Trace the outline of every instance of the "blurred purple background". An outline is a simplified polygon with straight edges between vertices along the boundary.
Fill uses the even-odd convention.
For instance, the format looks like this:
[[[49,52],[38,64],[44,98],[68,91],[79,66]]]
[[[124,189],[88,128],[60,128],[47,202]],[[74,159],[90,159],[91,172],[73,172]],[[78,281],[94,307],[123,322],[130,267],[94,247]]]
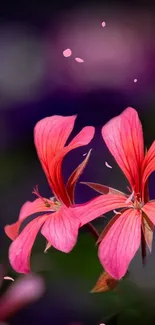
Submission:
[[[155,6],[147,1],[108,2],[66,1],[62,3],[58,0],[49,3],[45,1],[27,3],[15,2],[2,2],[0,16],[0,165],[0,191],[1,195],[0,216],[1,260],[8,265],[7,252],[10,241],[6,237],[3,229],[6,223],[14,222],[17,218],[21,205],[27,200],[33,200],[32,189],[38,183],[41,194],[51,196],[44,174],[37,158],[33,142],[33,129],[36,122],[43,118],[54,114],[67,115],[78,114],[73,136],[85,125],[93,125],[97,128],[95,138],[89,146],[78,149],[67,156],[64,162],[64,178],[83,160],[83,155],[89,148],[93,148],[91,159],[80,180],[94,181],[110,185],[124,191],[127,184],[124,177],[103,143],[100,133],[101,127],[111,118],[120,113],[128,106],[132,106],[138,111],[143,124],[146,147],[155,139],[155,44],[154,40],[155,26]],[[40,323],[69,325],[78,324],[98,324],[102,322],[110,323],[110,317],[120,312],[120,304],[118,295],[90,295],[90,291],[101,271],[101,267],[96,255],[96,247],[91,254],[94,245],[93,241],[83,229],[81,233],[81,243],[78,249],[78,256],[73,252],[70,257],[62,255],[51,250],[47,255],[42,254],[45,243],[40,237],[33,259],[33,270],[42,273],[47,281],[47,292],[41,300],[22,311],[11,320],[11,324],[26,324],[31,321]],[[154,297],[155,283],[155,253],[149,257],[145,271],[141,265],[139,252],[130,266],[130,281],[143,290],[145,298]],[[77,203],[84,202],[97,194],[79,183],[76,193],[76,199]],[[150,180],[151,197],[155,197],[153,174]],[[100,219],[94,223],[102,229],[108,221]],[[73,54],[68,57],[63,57],[63,51],[69,48]],[[123,299],[129,296],[128,290],[132,292],[131,286],[125,289]],[[83,245],[87,248],[83,254],[89,250],[88,256],[80,257],[83,249]],[[155,318],[153,313],[151,321],[146,318],[146,323],[153,324]],[[105,161],[112,165],[113,169],[106,169]],[[84,61],[80,63],[74,59],[78,57]],[[71,268],[76,260],[76,271]],[[118,319],[118,324],[123,324],[123,320]]]

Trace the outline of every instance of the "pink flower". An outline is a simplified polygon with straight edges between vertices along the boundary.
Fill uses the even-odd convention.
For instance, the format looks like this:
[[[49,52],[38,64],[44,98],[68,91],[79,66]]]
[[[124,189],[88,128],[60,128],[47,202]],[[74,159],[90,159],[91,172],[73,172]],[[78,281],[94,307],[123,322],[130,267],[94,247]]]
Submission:
[[[36,237],[40,229],[42,234],[48,241],[46,249],[52,246],[61,251],[66,253],[70,252],[76,243],[78,234],[78,229],[81,225],[81,215],[79,216],[77,204],[76,215],[74,212],[74,191],[76,183],[80,175],[83,171],[88,161],[90,154],[90,150],[89,152],[84,160],[74,171],[69,178],[65,186],[62,175],[62,162],[67,153],[74,149],[88,144],[92,139],[94,135],[94,127],[90,126],[85,127],[65,146],[66,142],[74,126],[76,116],[62,117],[64,116],[52,116],[39,121],[35,127],[34,134],[34,140],[38,156],[41,163],[51,189],[54,194],[54,198],[48,199],[40,196],[37,190],[33,191],[38,197],[34,202],[26,202],[21,209],[18,221],[12,225],[8,225],[4,228],[6,233],[13,241],[9,250],[9,257],[11,265],[17,272],[24,273],[28,273],[30,270],[30,256],[32,247]],[[39,216],[30,222],[19,235],[19,229],[23,221],[29,216],[40,212],[46,212],[46,214]]]
[[[117,279],[122,278],[125,274],[131,261],[139,247],[143,236],[150,250],[152,246],[153,231],[153,226],[155,223],[155,201],[149,201],[148,196],[148,190],[147,181],[149,176],[155,169],[155,140],[145,156],[144,154],[144,148],[142,127],[137,113],[134,109],[129,107],[123,113],[109,121],[102,129],[102,136],[108,148],[130,183],[131,191],[130,196],[111,188],[102,185],[93,183],[84,183],[101,193],[107,193],[107,200],[104,204],[103,213],[114,209],[114,202],[118,201],[118,208],[122,208],[122,203],[123,199],[126,204],[121,212],[116,214],[109,223],[101,235],[98,254],[101,263],[108,274]],[[97,200],[101,200],[100,196]]]
[[[0,323],[1,325],[1,321],[5,321],[6,320],[16,312],[32,302],[38,299],[43,295],[45,288],[44,283],[41,277],[39,276],[30,274],[30,275],[23,276],[18,279],[12,284],[11,284],[7,290],[0,299]],[[0,281],[3,280],[1,276]]]

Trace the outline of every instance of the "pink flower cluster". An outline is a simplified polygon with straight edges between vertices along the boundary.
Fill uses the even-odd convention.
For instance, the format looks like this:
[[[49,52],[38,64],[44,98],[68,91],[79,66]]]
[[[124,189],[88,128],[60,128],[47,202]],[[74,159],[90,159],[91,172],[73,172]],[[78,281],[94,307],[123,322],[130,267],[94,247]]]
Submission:
[[[76,118],[76,116],[57,116],[47,117],[37,123],[34,130],[34,141],[38,156],[52,192],[54,196],[51,198],[42,197],[36,188],[34,192],[38,197],[32,202],[26,202],[22,207],[20,212],[18,221],[11,225],[5,226],[5,231],[12,241],[9,251],[9,257],[12,267],[19,273],[30,273],[30,257],[33,244],[39,231],[47,239],[47,244],[46,249],[52,246],[65,253],[69,253],[73,248],[77,241],[79,228],[85,225],[101,215],[113,210],[115,214],[102,233],[98,241],[99,245],[98,252],[99,259],[105,271],[114,278],[118,280],[124,276],[132,259],[139,248],[142,240],[146,243],[151,251],[153,234],[153,227],[155,223],[155,200],[149,201],[147,180],[150,175],[155,169],[155,140],[146,154],[144,147],[142,126],[137,113],[133,108],[129,107],[123,111],[123,113],[110,120],[102,129],[102,136],[105,143],[129,182],[130,188],[130,192],[127,194],[111,187],[89,182],[84,183],[100,193],[97,197],[83,204],[75,204],[74,199],[74,193],[76,184],[88,162],[91,152],[89,151],[82,163],[76,168],[70,176],[65,185],[62,174],[62,163],[66,155],[72,150],[85,145],[89,144],[94,136],[95,130],[93,126],[85,126],[67,145],[66,143],[73,129]],[[28,216],[38,213],[38,216],[27,224],[23,230],[19,232],[22,223]],[[114,210],[119,209],[119,213]]]

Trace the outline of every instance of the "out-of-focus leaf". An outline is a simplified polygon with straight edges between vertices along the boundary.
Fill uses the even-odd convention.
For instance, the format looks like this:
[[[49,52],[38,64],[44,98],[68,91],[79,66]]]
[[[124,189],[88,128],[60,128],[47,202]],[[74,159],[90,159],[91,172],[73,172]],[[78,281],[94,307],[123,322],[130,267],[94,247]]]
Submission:
[[[120,312],[121,308],[119,295],[115,290],[109,291],[99,295],[93,295],[89,293],[94,284],[98,276],[103,270],[97,255],[97,248],[94,237],[89,233],[80,231],[78,242],[72,251],[68,254],[63,253],[51,247],[45,254],[44,249],[46,241],[43,236],[39,235],[37,240],[35,243],[32,254],[31,263],[32,271],[35,272],[40,269],[40,271],[46,278],[47,286],[51,287],[54,295],[64,297],[64,301],[74,308],[79,309],[79,313],[83,313],[87,310],[89,310],[89,318],[94,317],[101,319],[109,319]],[[40,259],[42,253],[44,259]]]
[[[117,285],[119,281],[118,281],[111,276],[107,273],[104,270],[100,276],[97,281],[95,285],[91,291],[92,293],[96,293],[109,291],[117,287]]]
[[[138,324],[143,325],[150,324],[148,325],[153,325],[154,323],[152,315],[149,315],[148,313],[144,313],[146,312],[141,310],[136,309],[138,308],[132,309],[133,308],[126,310],[120,314],[119,315],[117,319],[117,325],[138,325]]]
[[[53,273],[60,274],[64,276],[76,276],[77,278],[81,278],[93,281],[95,281],[95,277],[101,272],[102,268],[98,259],[97,254],[97,246],[95,245],[95,241],[91,234],[85,233],[81,233],[79,236],[78,241],[76,245],[72,251],[68,254],[66,254],[54,249],[53,247],[46,252],[46,256],[50,259]]]

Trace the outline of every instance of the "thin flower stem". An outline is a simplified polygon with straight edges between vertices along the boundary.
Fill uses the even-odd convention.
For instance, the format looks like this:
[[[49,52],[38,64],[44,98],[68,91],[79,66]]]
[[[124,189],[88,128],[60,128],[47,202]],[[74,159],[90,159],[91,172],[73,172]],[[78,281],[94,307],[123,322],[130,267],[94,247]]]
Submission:
[[[85,225],[87,228],[95,238],[97,241],[99,237],[99,234],[96,228],[90,223],[89,223]]]

